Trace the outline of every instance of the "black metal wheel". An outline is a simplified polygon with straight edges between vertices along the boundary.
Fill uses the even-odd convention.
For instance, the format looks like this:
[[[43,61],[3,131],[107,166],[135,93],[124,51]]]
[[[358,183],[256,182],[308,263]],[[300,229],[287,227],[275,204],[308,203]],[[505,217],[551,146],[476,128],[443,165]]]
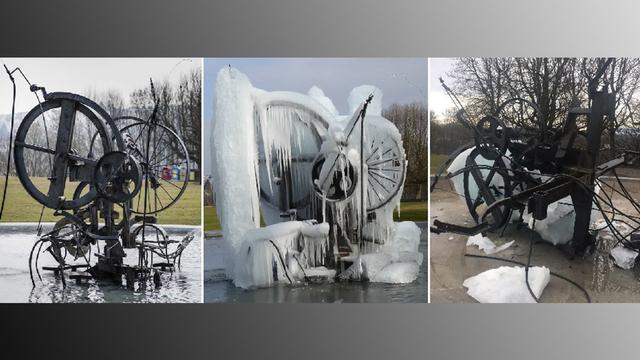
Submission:
[[[122,204],[134,198],[138,193],[142,185],[142,172],[140,166],[136,160],[125,152],[119,151],[114,151],[106,154],[99,160],[94,169],[93,185],[101,196],[114,203]]]
[[[185,192],[190,178],[190,162],[186,146],[177,134],[165,125],[130,116],[115,118],[120,129],[120,133],[126,145],[128,154],[139,163],[142,173],[142,186],[137,195],[132,198],[131,203],[132,212],[138,214],[156,214],[168,208],[177,202]],[[147,186],[144,181],[148,180]]]
[[[479,149],[474,148],[467,158],[463,175],[465,198],[468,209],[475,222],[479,223],[482,210],[497,201],[512,195],[513,190],[511,181],[504,160],[500,157],[495,159],[489,169],[478,165],[483,154]],[[490,230],[496,230],[505,224],[508,220],[510,213],[510,208],[505,205],[497,207],[493,210],[488,218],[491,226]],[[472,188],[472,181],[476,184],[476,188]]]
[[[73,256],[74,260],[83,257],[87,259],[91,250],[91,239],[86,234],[81,225],[78,224],[74,221],[66,217],[64,217],[57,222],[54,226],[52,236],[59,240],[55,243],[65,248],[67,254]]]
[[[82,98],[69,95],[68,97],[52,97],[35,107],[25,116],[16,133],[14,155],[16,172],[23,186],[32,197],[45,206],[54,209],[67,210],[76,209],[90,203],[97,195],[95,189],[91,189],[83,195],[73,199],[74,189],[84,181],[90,181],[93,167],[100,156],[114,149],[114,142],[107,125],[111,119],[102,117],[100,112],[91,107],[91,102],[83,103]],[[97,137],[96,146],[90,146],[92,134]],[[116,139],[115,143],[121,143],[120,139]]]
[[[333,202],[342,201],[349,198],[356,190],[358,182],[358,173],[356,169],[342,153],[335,159],[336,167],[343,170],[335,171],[334,170],[332,179],[327,192],[323,194],[316,183],[316,182],[320,177],[321,170],[327,159],[324,154],[319,154],[314,162],[312,170],[312,178],[316,195],[321,198],[324,197],[326,201]]]
[[[149,223],[137,223],[131,227],[131,238],[135,240],[136,246],[150,252],[160,256],[165,259],[169,259],[169,237],[166,231],[161,227],[155,224]]]

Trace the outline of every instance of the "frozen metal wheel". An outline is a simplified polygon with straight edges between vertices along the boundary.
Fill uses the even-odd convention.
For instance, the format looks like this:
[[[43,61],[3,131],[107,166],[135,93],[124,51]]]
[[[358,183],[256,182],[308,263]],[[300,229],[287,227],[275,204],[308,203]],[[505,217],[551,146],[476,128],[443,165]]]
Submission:
[[[406,175],[406,156],[401,141],[399,141],[388,131],[380,130],[376,124],[368,123],[365,119],[365,133],[364,156],[367,172],[366,203],[367,211],[374,211],[384,206],[396,198],[403,186]]]

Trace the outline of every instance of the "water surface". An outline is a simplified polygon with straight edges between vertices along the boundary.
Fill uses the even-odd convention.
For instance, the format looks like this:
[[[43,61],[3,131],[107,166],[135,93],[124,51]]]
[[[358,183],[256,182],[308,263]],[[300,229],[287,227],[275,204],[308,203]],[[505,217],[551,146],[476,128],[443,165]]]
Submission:
[[[374,302],[378,303],[391,302],[418,303],[427,301],[427,232],[426,224],[420,224],[422,231],[421,241],[419,249],[424,258],[418,278],[415,282],[408,284],[389,284],[360,282],[312,284],[293,286],[286,284],[265,288],[247,290],[235,287],[231,281],[227,279],[223,268],[224,264],[225,252],[222,238],[218,236],[205,239],[205,247],[204,298],[205,302],[222,303],[282,303],[293,302],[329,303],[340,302],[351,303]]]
[[[151,284],[142,287],[138,286],[133,290],[107,281],[90,280],[86,283],[78,285],[72,280],[67,279],[67,284],[65,288],[60,279],[55,277],[52,272],[40,270],[42,280],[38,279],[34,272],[36,286],[33,287],[30,279],[28,261],[30,250],[37,239],[35,224],[0,224],[0,302],[73,302],[145,303],[150,302],[200,302],[202,289],[201,254],[202,244],[201,237],[197,235],[182,254],[181,268],[172,273],[166,272],[161,275],[162,286],[157,288]],[[200,228],[165,226],[171,239],[180,239],[189,232]],[[38,266],[55,266],[56,263],[49,253],[41,253]],[[127,249],[126,263],[137,264],[137,250]]]

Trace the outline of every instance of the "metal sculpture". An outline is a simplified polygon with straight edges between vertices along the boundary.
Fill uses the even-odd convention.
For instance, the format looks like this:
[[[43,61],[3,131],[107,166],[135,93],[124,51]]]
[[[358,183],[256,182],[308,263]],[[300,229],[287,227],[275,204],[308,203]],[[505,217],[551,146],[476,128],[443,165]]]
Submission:
[[[610,63],[610,58],[599,69],[589,84],[589,108],[570,108],[562,127],[558,129],[548,129],[535,104],[519,98],[509,99],[499,106],[496,113],[483,117],[474,125],[468,121],[464,108],[453,92],[442,82],[443,86],[459,109],[456,118],[473,131],[474,141],[453,153],[436,174],[431,186],[431,192],[448,165],[465,150],[472,149],[463,169],[446,177],[463,176],[466,206],[476,225],[470,227],[434,220],[431,231],[436,233],[449,232],[470,235],[504,229],[514,213],[520,212],[520,222],[525,211],[536,220],[546,219],[548,206],[566,197],[571,198],[575,216],[572,241],[564,248],[571,257],[584,254],[595,244],[595,235],[590,231],[592,203],[601,211],[608,226],[614,230],[611,219],[603,209],[603,203],[611,203],[596,192],[596,179],[605,173],[614,172],[618,166],[634,164],[638,158],[638,153],[627,151],[621,156],[602,164],[598,163],[604,122],[615,117],[615,94],[608,92],[608,86],[598,89],[600,81]],[[528,129],[509,127],[502,114],[505,108],[517,103],[529,108],[531,117],[537,119],[538,128]],[[620,242],[633,249],[639,249],[629,239],[628,235],[618,234]],[[578,121],[579,117],[586,117],[586,130],[579,130]],[[471,184],[477,185],[477,195],[470,190]],[[480,157],[491,165],[480,164]],[[623,196],[631,202],[636,203],[630,196]],[[577,138],[582,140],[579,147]],[[616,209],[610,204],[614,214]],[[607,183],[598,182],[601,186]]]
[[[157,286],[161,285],[160,272],[171,271],[179,265],[183,250],[194,239],[192,233],[179,240],[172,240],[157,222],[157,214],[175,204],[182,196],[187,186],[189,174],[189,157],[185,145],[177,134],[159,122],[156,115],[159,103],[151,80],[151,88],[154,104],[150,117],[145,120],[130,116],[113,118],[97,103],[80,95],[63,92],[48,93],[45,88],[30,84],[30,91],[36,94],[38,105],[28,112],[18,127],[13,144],[13,152],[16,173],[25,190],[44,207],[54,210],[54,215],[62,217],[48,233],[43,234],[33,246],[29,260],[31,278],[34,285],[33,267],[40,278],[39,257],[44,248],[55,260],[58,266],[42,267],[53,272],[66,284],[65,272],[70,271],[68,277],[79,283],[90,278],[107,279],[119,284],[123,282],[132,289],[136,283],[143,285],[150,279]],[[125,264],[125,249],[137,249],[138,261],[136,265]],[[14,74],[18,69],[7,71],[15,89]],[[34,162],[43,162],[44,166],[32,166]],[[92,252],[98,260],[92,263]],[[178,168],[177,177],[172,173]]]
[[[224,270],[236,286],[247,288],[270,286],[281,281],[290,284],[323,281],[368,281],[392,283],[409,283],[418,278],[423,257],[419,250],[421,229],[413,222],[394,223],[394,210],[398,208],[407,171],[407,162],[399,129],[382,115],[382,90],[370,85],[359,86],[349,92],[349,112],[342,116],[327,96],[315,85],[307,94],[285,91],[267,91],[253,87],[245,74],[230,66],[219,70],[216,82],[216,115],[212,130],[213,174],[216,187],[216,203],[224,240],[230,254]]]
[[[360,253],[360,248],[367,242],[382,243],[385,239],[372,237],[373,231],[365,232],[365,227],[382,227],[384,220],[376,217],[376,211],[396,206],[405,180],[407,161],[400,136],[393,136],[398,131],[388,120],[376,115],[367,115],[367,109],[374,95],[365,99],[340,130],[331,127],[336,121],[335,117],[306,98],[286,92],[271,92],[257,98],[254,120],[257,128],[260,193],[263,213],[268,224],[292,220],[309,220],[319,223],[331,223],[330,248],[326,253],[326,259],[321,259],[322,264],[335,264]],[[286,132],[281,141],[272,147],[262,143],[265,131],[271,133],[275,131]],[[281,155],[280,147],[286,148],[286,159]],[[348,154],[349,150],[355,150],[356,157]]]

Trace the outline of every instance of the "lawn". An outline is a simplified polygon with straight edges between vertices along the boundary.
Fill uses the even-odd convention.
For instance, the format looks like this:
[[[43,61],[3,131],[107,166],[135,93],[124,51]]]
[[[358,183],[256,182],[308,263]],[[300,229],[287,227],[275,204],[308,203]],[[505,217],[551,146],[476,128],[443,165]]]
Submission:
[[[399,217],[397,211],[394,211],[394,221],[427,221],[427,201],[412,201],[410,202],[401,202],[400,209],[400,215]]]
[[[0,222],[37,222],[40,216],[42,206],[27,193],[17,177],[10,177],[7,192],[7,197],[3,216]],[[200,225],[201,217],[201,185],[190,183],[182,196],[178,202],[159,214],[158,219],[159,223],[168,224]],[[43,221],[48,222],[55,222],[61,218],[53,215],[53,210],[45,208],[43,216]],[[45,189],[49,181],[44,178],[35,178],[34,182],[38,188]],[[0,180],[0,192],[4,186],[4,176]],[[71,197],[71,190],[67,191],[66,196]],[[76,188],[67,186],[67,189]]]
[[[400,217],[397,216],[397,212],[394,212],[394,221],[427,221],[427,205],[426,201],[422,202],[416,202],[401,202],[401,208]],[[220,230],[220,226],[215,207],[211,206],[204,207],[204,231],[216,230]],[[264,222],[262,221],[262,226],[264,226]]]
[[[204,209],[204,231],[217,230],[221,230],[220,225],[216,209],[214,206],[205,206]]]
[[[447,160],[448,156],[449,155],[434,154],[430,154],[430,176],[433,176],[439,169],[442,164]]]

